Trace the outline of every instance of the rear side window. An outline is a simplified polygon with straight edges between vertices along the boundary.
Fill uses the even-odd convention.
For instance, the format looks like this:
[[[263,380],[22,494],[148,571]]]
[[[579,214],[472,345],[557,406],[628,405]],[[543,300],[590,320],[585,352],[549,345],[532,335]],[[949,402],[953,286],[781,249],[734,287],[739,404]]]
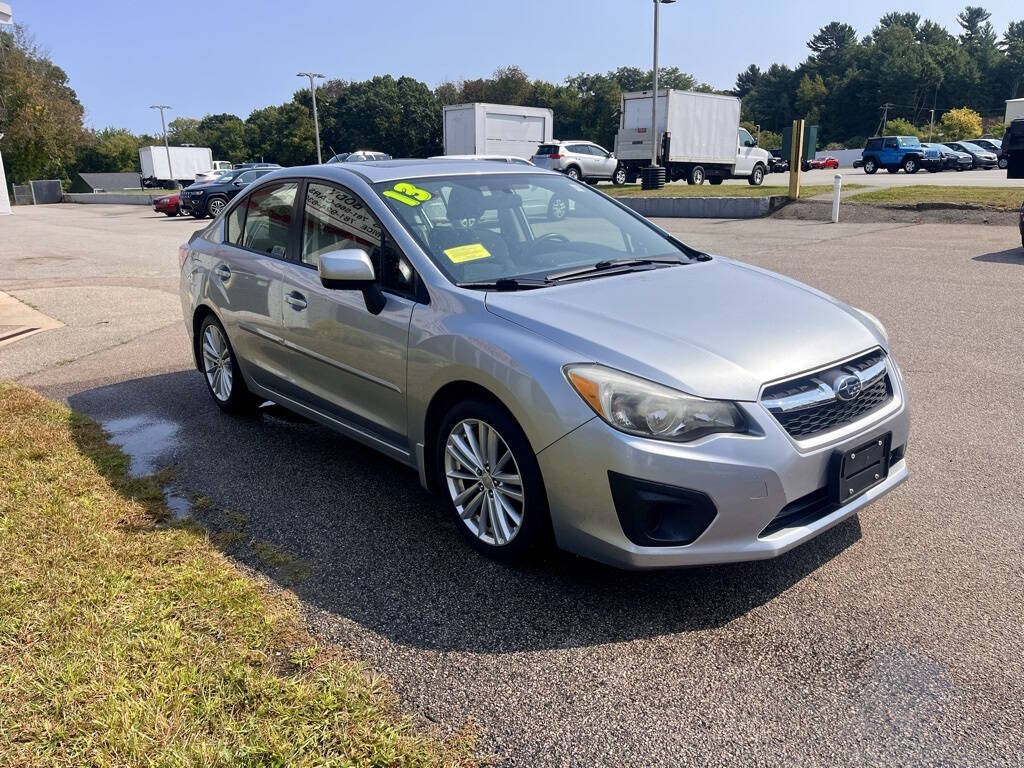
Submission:
[[[242,247],[278,258],[285,258],[297,189],[297,183],[272,184],[257,190],[249,195],[243,230]]]
[[[869,139],[865,148],[865,149],[870,150],[877,150],[881,148],[882,144],[882,139]]]
[[[536,155],[541,156],[551,155],[554,154],[558,154],[560,147],[557,145],[546,144],[544,145],[540,145],[537,150]]]
[[[247,203],[243,201],[232,210],[226,219],[226,226],[225,241],[241,247]]]

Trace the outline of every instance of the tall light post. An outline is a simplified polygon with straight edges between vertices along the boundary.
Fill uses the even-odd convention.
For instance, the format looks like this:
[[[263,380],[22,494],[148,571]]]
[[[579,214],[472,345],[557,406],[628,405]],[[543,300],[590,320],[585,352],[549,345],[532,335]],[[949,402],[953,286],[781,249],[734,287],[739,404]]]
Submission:
[[[651,159],[650,170],[646,173],[642,172],[643,188],[660,188],[664,183],[663,173],[658,168],[658,144],[657,121],[658,91],[658,69],[660,5],[673,3],[677,0],[654,0],[654,25],[653,58],[652,114],[651,133]]]
[[[158,109],[160,112],[163,136],[168,165],[168,172],[171,179],[174,179],[173,169],[171,163],[171,158],[169,148],[164,111],[173,108],[168,105],[151,105],[150,109]]]
[[[322,159],[317,107],[315,91],[315,79],[325,79],[324,74],[309,72],[299,72],[296,76],[309,78],[310,88],[312,96],[312,102],[315,132],[316,136],[317,160],[318,164],[322,164]]]
[[[2,154],[0,154],[0,215],[7,215],[11,214],[11,208],[5,173],[3,167]],[[11,7],[8,3],[0,2],[0,26],[12,24],[12,12]],[[0,140],[5,135],[0,132]]]

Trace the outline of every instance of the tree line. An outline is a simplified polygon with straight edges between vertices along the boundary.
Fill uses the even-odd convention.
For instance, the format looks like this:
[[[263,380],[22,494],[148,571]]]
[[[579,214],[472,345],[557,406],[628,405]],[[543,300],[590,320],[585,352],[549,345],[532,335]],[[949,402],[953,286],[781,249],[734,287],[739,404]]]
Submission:
[[[1013,21],[999,37],[985,8],[969,6],[956,17],[957,35],[913,12],[886,13],[871,32],[861,38],[850,24],[834,21],[821,28],[808,42],[809,56],[796,68],[776,63],[763,70],[753,64],[740,72],[730,93],[741,98],[744,126],[761,132],[761,145],[778,147],[782,129],[798,116],[820,126],[819,140],[824,147],[862,146],[867,136],[882,131],[961,139],[984,127],[997,132],[1005,99],[1024,95],[1024,21]],[[617,130],[620,93],[649,87],[652,71],[628,66],[604,73],[579,73],[557,83],[531,78],[517,66],[508,66],[485,78],[443,83],[434,88],[414,78],[384,75],[361,81],[329,80],[316,91],[325,154],[369,148],[408,158],[441,153],[443,105],[480,101],[552,108],[556,138],[588,138],[610,148]],[[138,147],[163,143],[160,135],[134,133],[114,126],[94,131],[83,126],[84,111],[65,74],[34,42],[23,27],[0,32],[0,131],[5,133],[3,158],[9,179],[17,184],[31,178],[71,178],[76,171],[138,171]],[[304,88],[283,104],[256,109],[245,118],[225,113],[198,117],[178,116],[167,124],[170,143],[211,147],[215,159],[235,162],[266,161],[295,166],[316,161],[310,90]],[[658,71],[663,87],[712,92],[712,88],[673,66]]]

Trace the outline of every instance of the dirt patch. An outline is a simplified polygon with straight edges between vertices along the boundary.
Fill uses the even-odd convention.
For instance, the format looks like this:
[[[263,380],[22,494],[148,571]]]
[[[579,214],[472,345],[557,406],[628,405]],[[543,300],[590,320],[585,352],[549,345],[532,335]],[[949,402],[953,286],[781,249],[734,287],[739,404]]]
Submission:
[[[926,203],[899,205],[876,205],[849,202],[840,206],[840,221],[848,223],[871,223],[886,222],[909,223],[982,224],[1002,226],[1017,226],[1019,214],[1013,211],[966,204]],[[832,201],[802,200],[789,203],[771,215],[775,218],[824,221],[831,220]]]

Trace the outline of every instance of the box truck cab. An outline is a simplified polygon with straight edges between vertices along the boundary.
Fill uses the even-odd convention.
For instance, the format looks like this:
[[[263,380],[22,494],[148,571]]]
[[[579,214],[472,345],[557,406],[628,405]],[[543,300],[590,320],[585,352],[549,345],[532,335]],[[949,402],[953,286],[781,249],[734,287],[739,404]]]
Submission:
[[[620,164],[620,175],[625,182],[634,183],[643,167],[651,164],[652,142],[657,142],[659,164],[663,166],[670,181],[686,180],[691,184],[702,184],[705,180],[718,185],[728,178],[746,178],[751,185],[760,186],[771,163],[770,153],[759,147],[749,132],[739,126],[741,102],[735,97],[675,90],[659,90],[657,131],[651,132],[652,91],[622,93],[620,108],[620,127],[616,137],[615,152]]]

